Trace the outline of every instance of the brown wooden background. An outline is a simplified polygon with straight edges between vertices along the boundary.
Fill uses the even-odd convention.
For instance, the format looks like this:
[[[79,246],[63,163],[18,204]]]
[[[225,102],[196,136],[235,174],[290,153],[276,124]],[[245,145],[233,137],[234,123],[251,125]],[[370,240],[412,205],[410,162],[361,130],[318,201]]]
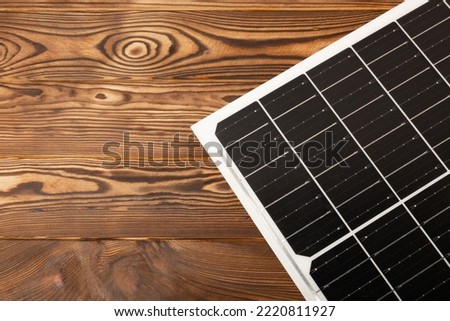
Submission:
[[[176,166],[138,168],[137,152],[133,153],[130,168],[105,169],[101,165],[107,158],[102,153],[102,145],[109,141],[121,141],[124,132],[129,132],[133,141],[155,142],[156,159],[163,159],[167,150],[160,143],[171,139],[178,132],[185,141],[192,124],[399,3],[401,0],[322,0],[154,1],[150,0],[110,1],[29,1],[3,1],[0,5],[0,299],[142,300],[159,299],[217,299],[299,300],[301,296],[217,170],[213,167],[183,168]],[[182,160],[207,158],[199,148],[195,154],[182,148]]]

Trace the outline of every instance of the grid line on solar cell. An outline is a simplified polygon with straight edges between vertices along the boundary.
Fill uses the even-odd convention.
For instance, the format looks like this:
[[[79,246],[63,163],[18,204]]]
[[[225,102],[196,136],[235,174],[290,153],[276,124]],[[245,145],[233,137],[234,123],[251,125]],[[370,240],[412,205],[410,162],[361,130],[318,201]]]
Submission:
[[[374,78],[385,91],[386,93],[394,103],[397,107],[398,109],[403,115],[421,138],[423,140],[430,150],[434,155],[440,162],[444,168],[448,171],[448,169],[446,165],[429,144],[414,124],[390,93],[382,83],[371,70],[369,66],[367,68]],[[356,50],[352,48],[355,54],[356,54],[363,64],[365,64],[364,60],[360,57]]]
[[[447,143],[450,139],[450,137],[447,138],[447,139],[443,141],[436,145],[435,144],[435,148],[439,147],[443,144]]]
[[[370,147],[374,144],[375,144],[381,140],[392,134],[398,130],[402,127],[406,125],[406,123],[404,122],[402,123],[396,127],[395,127],[377,138],[366,145],[362,147],[365,149],[366,149]],[[375,163],[380,159],[375,159],[374,161]],[[386,154],[385,154],[384,157],[388,155]]]
[[[286,151],[286,152],[277,157],[269,162],[264,164],[264,165],[246,175],[244,178],[247,179],[253,175],[254,175],[262,170],[267,167],[272,165],[274,163],[288,154],[289,152]]]
[[[333,123],[324,129],[314,134],[303,141],[294,146],[294,149],[296,149],[308,142],[311,141],[318,136],[329,130],[336,125],[337,125],[337,122],[335,122]]]
[[[337,82],[330,85],[325,89],[327,89],[332,87],[337,84],[356,73],[361,70],[363,70],[360,68],[350,74]],[[278,118],[283,116],[297,107],[307,102],[300,102],[302,103],[298,104],[292,108],[291,109],[291,110],[277,117]],[[304,84],[305,83],[301,83],[301,84],[294,87],[289,90],[292,91],[297,88]],[[279,98],[285,95],[285,93],[283,93],[283,94],[274,99],[269,103],[271,103],[275,101]],[[345,60],[345,59],[340,61],[336,64],[338,64]],[[307,100],[314,98],[315,95],[311,97]],[[416,157],[417,158],[426,153],[424,153]],[[332,65],[334,66],[329,67],[329,69],[334,67],[336,65]],[[408,165],[408,163],[403,166],[403,167],[407,165]],[[311,117],[314,118],[314,115]],[[392,172],[395,173],[395,172],[396,171]],[[426,172],[425,176],[427,174]]]
[[[340,118],[326,98],[323,95],[323,94],[317,87],[308,75],[306,75],[309,79],[312,84],[327,103],[331,110],[335,113],[336,117],[340,120],[342,124],[350,134],[354,140],[359,146],[362,151],[369,160],[373,166],[384,180],[386,184],[390,187],[391,190],[400,202],[403,203],[401,198],[383,175],[380,171],[376,165],[359,143],[357,139],[353,135],[351,131],[349,130],[345,124]],[[416,222],[419,228],[438,252],[444,261],[450,266],[447,260],[430,237],[419,223],[412,214],[407,207],[407,210],[410,215]],[[403,165],[407,167],[407,164]],[[413,160],[409,162],[413,162]],[[403,116],[407,117],[406,115]],[[357,55],[356,51],[355,52]]]
[[[335,164],[332,166],[328,166],[322,170],[317,171],[316,169],[312,168],[313,175],[317,178],[319,178],[324,174],[338,166],[339,165]],[[336,123],[334,114],[330,111],[328,110],[328,106],[322,102],[320,104],[324,104],[324,109],[321,110],[322,113],[325,112],[330,115],[332,115],[331,125],[325,128],[327,129],[331,129]],[[356,149],[352,150],[354,149],[349,150],[348,155],[342,155],[344,158],[345,156],[344,160],[348,160],[352,156],[358,153],[359,153],[358,148],[356,144],[352,143]],[[277,97],[283,97],[283,99],[287,99],[292,102],[292,98],[288,98],[286,97],[290,95],[291,90],[285,88],[284,93],[284,95],[280,93],[280,89],[277,90]],[[317,133],[314,133],[310,138],[309,136],[306,140],[302,140],[302,142],[296,145],[295,146],[294,148],[297,152],[297,148],[310,139],[315,139],[313,140],[317,142]],[[364,168],[354,171],[350,173],[351,169],[351,167],[348,173],[353,174],[352,177],[359,173],[361,173],[365,170],[369,169],[370,168],[364,169]],[[342,139],[351,139],[350,135],[348,135],[348,133],[342,126],[342,131],[345,132],[346,136],[342,137]],[[271,114],[272,113],[271,117],[275,117],[278,113],[272,109],[267,113]],[[368,184],[367,185],[367,186],[362,186],[361,189],[366,191],[368,186],[374,185],[373,182]],[[289,131],[285,131],[284,133],[286,136],[288,138],[295,141],[296,140],[292,138],[294,137],[289,137]],[[273,107],[274,105],[273,103],[277,100],[271,99],[270,100],[270,107],[274,108]],[[349,198],[353,198],[356,194],[352,192],[351,194],[348,194],[347,199]],[[303,82],[302,81],[302,86],[303,84],[304,88],[308,88],[307,83]],[[334,204],[339,204],[344,203],[344,200],[340,200],[342,201],[338,201]],[[339,193],[346,192],[347,188],[339,191]],[[373,205],[368,208],[371,210],[375,210]],[[291,82],[296,84],[299,80],[295,80]],[[366,162],[368,166],[370,164],[369,163],[367,159]],[[312,113],[311,114],[315,115],[318,113],[316,112]],[[302,78],[306,76],[303,75],[298,78]],[[307,89],[308,92],[311,92],[311,89]],[[327,125],[322,124],[322,128]],[[359,180],[359,182],[364,182],[364,180]],[[324,150],[320,152],[323,153],[327,150]],[[342,182],[344,182],[344,178],[343,176]],[[381,198],[380,201],[381,202],[384,198]],[[283,110],[282,104],[280,104],[280,105]],[[286,85],[282,87],[289,87]],[[263,99],[263,101],[268,101],[265,99]],[[290,128],[288,125],[286,129]],[[330,190],[326,189],[325,190],[329,192],[329,191]],[[358,213],[355,215],[360,216]],[[330,116],[327,116],[328,120]],[[286,125],[280,124],[282,125],[286,127]],[[324,180],[328,180],[325,177]],[[389,207],[389,204],[385,205]],[[347,176],[348,174],[343,173]],[[315,156],[319,156],[321,155],[317,155]],[[340,175],[342,176],[342,172]],[[312,88],[311,84],[310,87]],[[339,126],[341,126],[340,123]],[[339,138],[341,138],[340,135]],[[336,133],[334,130],[333,131]]]
[[[235,141],[228,144],[225,148],[226,149],[240,142],[248,137],[253,134],[262,129],[266,126],[268,125],[268,123],[264,123],[264,124],[250,132],[241,137],[240,137]]]
[[[406,41],[404,42],[392,49],[371,61],[366,64],[369,66],[384,58],[392,53],[393,53],[402,47],[408,44],[408,42]]]
[[[410,41],[422,55],[427,61],[430,65],[439,75],[446,83],[450,88],[450,85],[446,78],[445,78],[439,70],[433,63],[430,59],[424,52],[417,44],[414,40],[397,21],[397,25],[402,29],[403,33],[407,36]],[[450,19],[450,16],[443,21],[441,23]]]
[[[327,193],[323,189],[309,169],[306,166],[301,158],[296,154],[299,160],[314,182],[334,209],[335,213],[339,216],[346,227],[351,233],[352,230],[342,215],[330,199]],[[387,284],[393,293],[400,299],[400,298],[392,286],[383,274],[379,267],[376,265],[375,261],[371,258],[369,254],[363,247],[360,241],[356,239],[357,242],[368,257],[370,261],[375,268]],[[262,108],[272,122],[272,123],[277,129],[283,138],[288,144],[291,148],[295,154],[295,150],[281,130],[273,119],[261,103],[260,104],[261,108]]]
[[[342,116],[342,120],[344,120],[349,117],[350,117],[359,112],[367,107],[371,106],[372,104],[376,102],[380,99],[386,96],[383,94],[380,95],[362,106],[353,111],[349,114],[348,114],[343,117]]]
[[[416,74],[411,77],[407,79],[401,83],[390,89],[390,91],[394,91],[399,88],[405,85],[416,78],[420,76],[424,73],[431,69],[430,67],[426,67],[426,68],[422,70]]]
[[[327,298],[344,300],[351,299],[359,300],[363,299],[370,300],[377,300],[395,292],[383,278],[381,274],[377,271],[370,258],[360,245],[355,237],[351,236],[343,241],[334,248],[337,253],[325,253],[319,257],[313,259],[311,266],[311,274],[316,283],[320,286],[320,290]],[[393,299],[398,301],[398,296],[394,295]],[[334,268],[332,269],[328,268],[331,264]]]
[[[411,39],[415,39],[419,37],[433,29],[442,24],[450,19],[450,17],[445,18],[444,20],[440,21],[434,25],[423,31],[417,35],[416,35]]]
[[[443,58],[437,62],[436,63],[435,65],[437,65],[445,61],[450,58],[450,53],[449,55]],[[449,37],[450,39],[450,36]]]
[[[450,255],[450,198],[448,197],[450,185],[450,176],[448,175],[429,188],[423,191],[413,198],[407,201],[406,204],[416,218],[430,235],[430,236],[447,259]]]
[[[327,99],[319,89],[309,77],[309,75],[306,75],[309,79],[312,84],[316,89],[322,97],[323,100],[326,101],[331,110],[333,111],[342,124],[350,134],[350,135],[365,155],[372,165],[377,171],[384,180],[386,184],[390,187],[391,190],[397,198],[399,202],[403,203],[402,199],[397,193],[391,185],[386,178],[381,172],[376,165],[363,148],[359,143],[357,139],[353,136],[352,132],[348,129],[344,122],[341,120],[339,116],[335,111]],[[416,222],[419,228],[438,252],[445,262],[450,266],[447,260],[430,237],[423,228],[416,220],[408,208],[407,210],[410,215]],[[422,154],[396,170],[392,174],[413,162],[417,159],[423,155]],[[404,114],[405,118],[407,118],[406,114]],[[417,131],[419,135],[421,134]],[[357,54],[355,50],[356,56]]]
[[[439,262],[443,262],[444,259],[433,249],[428,241],[420,231],[417,224],[411,218],[406,211],[404,207],[400,207],[385,216],[380,220],[359,232],[357,236],[377,263],[382,268],[383,272],[398,291],[403,292],[402,288],[407,284],[417,278],[426,270]],[[414,290],[409,290],[399,295],[404,299],[403,295],[419,297],[420,293],[413,294]],[[428,275],[429,283],[440,282],[440,278],[433,275]],[[442,277],[446,278],[445,273]]]
[[[323,171],[315,176],[318,178],[322,175],[326,174],[328,171],[332,170],[336,167],[338,166],[342,166],[343,163],[347,163],[349,160],[350,159],[359,153],[361,153],[358,151],[356,151],[354,152],[345,158],[341,161],[327,168]]]
[[[420,18],[415,16],[411,18],[407,16],[394,24],[394,22],[376,32],[353,46],[370,67],[373,60],[380,56],[387,59],[377,58],[383,61],[373,71],[379,78],[386,74],[386,70],[382,71],[377,69],[387,69],[394,60],[396,65],[403,68],[395,68],[394,79],[399,78],[398,74],[407,74],[414,75],[427,66],[433,68],[436,72],[435,76],[430,74],[431,70],[425,73],[432,76],[427,84],[426,79],[419,84],[413,81],[415,89],[406,96],[402,98],[398,102],[410,119],[418,113],[422,112],[424,108],[432,114],[427,123],[422,118],[413,121],[432,147],[447,165],[450,161],[450,156],[443,147],[437,148],[447,138],[444,134],[444,128],[450,126],[450,121],[447,117],[444,121],[437,121],[432,125],[432,119],[437,119],[435,115],[436,111],[426,108],[450,95],[450,91],[444,76],[438,74],[439,70],[434,63],[450,55],[450,38],[445,29],[450,24],[446,22],[442,28],[429,28],[439,24],[439,19],[447,21],[450,14],[450,10],[443,10],[442,3],[428,3],[424,8],[412,14],[422,17],[416,24],[408,22]],[[419,37],[414,36],[427,29],[428,32]],[[411,64],[413,58],[420,64]],[[421,25],[425,18],[425,28]],[[404,96],[396,93],[396,98]],[[388,78],[381,78],[385,83]],[[410,38],[415,37],[415,42]],[[393,53],[386,57],[388,53]],[[406,40],[407,46],[404,46]]]
[[[421,194],[425,192],[429,189],[443,181],[450,178],[450,173],[446,172],[440,176],[418,190],[404,199],[405,203],[411,202]],[[392,211],[402,205],[401,202],[397,202],[385,210],[363,224],[354,229],[353,228],[353,233],[357,234],[362,230],[373,223]],[[338,244],[339,244],[349,236],[347,235],[329,245],[312,256],[312,260],[320,256],[324,253],[333,248]]]
[[[447,96],[441,100],[424,110],[418,114],[411,118],[411,120],[413,120],[428,112],[429,111],[450,98],[450,95]]]
[[[345,122],[352,122],[360,127],[350,129],[354,133],[357,139],[361,139],[361,145],[365,147],[365,144],[375,143],[374,142],[383,138],[383,132],[379,132],[385,128],[388,130],[391,123],[396,119],[403,119],[404,117],[397,109],[395,105],[387,97],[375,102],[370,108],[364,109],[360,107],[373,99],[380,97],[381,89],[377,89],[373,84],[369,86],[370,83],[376,83],[374,80],[365,76],[366,86],[356,79],[350,79],[353,87],[357,91],[362,92],[354,97],[351,102],[346,102],[344,106],[341,102],[346,97],[338,99],[346,93],[341,90],[333,94],[333,99],[325,92],[326,98],[330,99],[330,104],[338,109],[341,117],[347,119],[348,113],[352,113],[354,109],[362,109],[360,114],[359,112]],[[334,77],[331,73],[337,73],[340,77],[344,77],[347,72],[346,67],[349,63],[351,57],[355,57],[351,52],[347,51],[340,54],[332,59],[340,61],[336,63],[327,62],[331,67],[320,65],[316,68],[320,71],[318,74],[311,74],[312,80],[315,83],[318,77],[321,83],[319,85],[325,88],[328,84],[330,78]],[[373,156],[373,158],[382,161],[386,158],[384,162],[392,167],[401,155],[404,158],[403,154],[396,153],[396,155],[391,155],[390,160],[386,157],[392,152],[385,155],[381,154],[379,157]],[[431,179],[439,174],[437,170],[432,173],[416,173],[421,177],[423,182],[416,182],[412,176],[412,181],[414,181],[416,186],[426,182],[427,177]],[[370,119],[365,122],[361,118],[361,114],[373,114]],[[354,67],[349,70],[358,69],[359,60],[353,63]],[[414,192],[414,187],[407,184],[409,192]],[[346,61],[345,69],[338,63],[343,61]],[[381,166],[383,175],[390,175]],[[406,196],[408,190],[402,191],[402,196]],[[345,54],[346,59],[341,59],[337,58]],[[384,107],[390,104],[393,106],[389,109]],[[399,182],[396,186],[401,186],[404,182]],[[385,111],[380,111],[380,114],[374,114],[381,109]],[[427,147],[424,143],[422,149]],[[326,69],[329,73],[322,71]],[[367,95],[367,93],[370,86],[370,91]],[[405,118],[403,122],[408,122]],[[396,142],[397,138],[391,142]],[[363,137],[366,137],[364,142]],[[351,110],[348,109],[353,106]],[[363,126],[360,125],[362,122]],[[325,77],[320,77],[322,75]]]

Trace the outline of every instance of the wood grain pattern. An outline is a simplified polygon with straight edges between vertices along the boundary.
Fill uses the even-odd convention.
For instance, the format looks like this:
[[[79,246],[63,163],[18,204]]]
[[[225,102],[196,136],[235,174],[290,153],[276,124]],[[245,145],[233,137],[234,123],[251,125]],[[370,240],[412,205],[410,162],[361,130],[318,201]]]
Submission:
[[[44,11],[50,11],[79,10],[102,11],[106,10],[110,11],[127,9],[151,11],[168,10],[175,10],[179,11],[192,10],[250,10],[264,10],[262,11],[287,10],[285,9],[302,11],[311,10],[315,11],[334,10],[347,10],[351,11],[362,10],[388,10],[393,6],[400,3],[401,0],[310,0],[246,0],[242,1],[230,0],[215,0],[211,1],[193,0],[173,0],[169,2],[165,2],[160,0],[121,0],[112,2],[109,0],[96,0],[93,6],[91,0],[71,0],[62,2],[59,0],[46,0],[42,1],[26,0],[19,1],[13,0],[3,0],[0,9],[4,11],[13,11],[24,10],[28,12],[37,10]]]
[[[173,162],[170,152],[174,150],[163,144],[178,134],[184,142],[191,133],[190,126],[197,121],[397,4],[401,0],[294,0],[197,1],[193,0],[139,0],[57,1],[5,0],[0,5],[0,257],[0,299],[59,300],[246,299],[261,300],[301,299],[300,295],[219,173],[195,140],[180,149],[179,161]],[[153,142],[153,160],[169,162],[166,166],[141,166],[136,148],[131,154],[128,168],[101,167],[109,158],[102,153],[102,145],[109,141],[121,141],[125,133],[130,133],[132,141]],[[180,166],[181,162],[201,160],[202,166]]]
[[[234,97],[244,93],[242,89],[236,91],[236,85],[204,86],[193,84],[189,86],[109,86],[97,88],[87,85],[10,85],[1,87],[0,118],[2,136],[0,154],[0,206],[0,214],[3,218],[0,224],[0,235],[6,237],[55,237],[106,238],[142,237],[153,238],[260,237],[251,221],[199,144],[195,143],[195,156],[185,148],[180,148],[180,161],[203,161],[194,168],[188,164],[184,168],[169,157],[173,150],[164,145],[179,132],[183,142],[191,132],[189,126],[221,106]],[[154,142],[153,154],[158,165],[151,167],[145,162],[145,168],[139,169],[136,153],[131,153],[130,168],[102,169],[102,163],[109,160],[102,152],[102,145],[109,141],[122,141],[124,132],[129,132],[132,141]],[[249,85],[242,85],[243,90],[250,90]],[[166,165],[162,160],[171,160]]]
[[[340,23],[324,26],[330,15],[319,13],[314,19],[306,18],[306,13],[296,18],[289,12],[283,12],[279,15],[256,12],[250,20],[241,12],[215,14],[207,13],[190,13],[189,20],[186,13],[162,13],[158,16],[125,12],[121,13],[84,15],[79,13],[59,14],[4,14],[3,24],[10,39],[33,39],[28,48],[24,45],[18,50],[25,58],[13,56],[6,50],[3,65],[3,79],[16,81],[0,86],[0,125],[2,129],[2,146],[0,154],[4,159],[1,174],[10,183],[3,183],[2,190],[4,207],[1,212],[5,219],[0,225],[0,235],[11,237],[93,237],[152,237],[228,237],[259,236],[237,201],[217,172],[192,169],[179,170],[171,163],[169,167],[134,171],[101,171],[102,145],[109,141],[121,141],[124,133],[129,132],[133,141],[155,143],[153,153],[160,160],[168,157],[163,143],[170,141],[178,132],[184,140],[191,132],[191,125],[285,68],[283,59],[273,54],[268,54],[266,60],[278,68],[264,67],[268,74],[262,74],[258,66],[251,67],[254,75],[230,68],[242,68],[224,58],[223,52],[228,50],[237,62],[242,58],[242,51],[257,52],[261,48],[250,46],[252,39],[262,38],[257,26],[267,20],[272,21],[264,32],[270,36],[260,44],[285,50],[287,40],[273,42],[271,38],[287,37],[302,51],[315,43],[326,44],[329,34],[338,35],[346,30],[343,25],[353,28],[364,21],[356,21],[353,15],[346,12],[335,14]],[[130,28],[142,17],[155,21],[175,20],[186,25],[185,30],[192,30],[192,41],[212,48],[213,37],[201,38],[198,31],[204,27],[209,16],[210,34],[227,35],[234,47],[216,51],[216,58],[199,57],[201,63],[194,64],[196,69],[213,74],[212,62],[227,72],[217,71],[220,77],[195,80],[181,79],[152,78],[149,84],[85,84],[90,81],[77,79],[85,73],[102,79],[101,68],[83,64],[87,56],[97,56],[96,64],[106,56],[97,49],[100,39],[113,39],[117,32]],[[140,71],[124,62],[118,70],[130,79],[120,81],[138,81]],[[39,71],[43,79],[30,84],[33,77],[28,74],[30,68]],[[64,80],[63,84],[43,80],[55,72]],[[26,51],[45,47],[42,57],[33,57]],[[132,48],[124,46],[124,52],[143,49],[138,41],[132,42]],[[192,161],[193,155],[181,148],[181,158]],[[118,28],[109,21],[122,21],[127,27]],[[207,159],[197,143],[198,159]],[[73,73],[60,65],[51,65],[69,62]],[[223,204],[230,204],[219,215],[215,213]],[[306,29],[305,38],[297,38],[300,29]],[[147,62],[137,59],[135,64],[144,68]],[[113,206],[98,206],[98,202],[112,202]],[[166,62],[172,73],[177,63]],[[74,44],[63,50],[66,39]],[[188,64],[181,67],[183,73],[189,72]],[[247,46],[242,46],[243,38],[250,38]],[[295,63],[293,54],[283,54]],[[319,35],[317,39],[313,30],[319,26]],[[365,18],[372,18],[377,12],[370,12]],[[187,44],[183,37],[175,42]],[[98,222],[105,227],[97,232]],[[65,220],[57,220],[63,211]],[[70,22],[60,28],[62,20]],[[308,21],[315,21],[316,25],[308,26]],[[159,176],[155,183],[151,183],[155,175]],[[45,58],[45,64],[36,62]],[[68,201],[71,208],[64,209]],[[35,220],[36,212],[41,219]],[[304,57],[312,52],[303,52]],[[294,19],[298,22],[289,26]]]
[[[53,81],[88,82],[99,84],[110,80],[114,83],[136,81],[146,84],[156,84],[161,80],[179,83],[180,80],[202,81],[248,79],[267,80],[363,24],[379,15],[381,11],[348,12],[344,11],[327,11],[314,13],[289,11],[223,11],[102,12],[39,13],[0,13],[0,77],[7,82]]]
[[[59,84],[14,84],[0,85],[0,126],[2,135],[0,155],[30,158],[50,155],[104,159],[102,152],[102,145],[109,141],[122,141],[125,132],[130,132],[130,139],[144,143],[154,142],[153,151],[156,157],[162,157],[163,151],[167,149],[162,142],[170,142],[178,132],[181,141],[186,142],[192,133],[190,126],[206,116],[257,85],[257,83],[221,83],[201,84],[194,81],[188,84],[115,85]],[[203,150],[198,143],[192,143],[196,147],[197,157],[203,157]],[[182,148],[179,154],[185,158],[194,158],[194,155],[187,155],[188,149]]]
[[[101,168],[101,162],[96,160],[64,158],[62,159],[0,159],[0,236],[12,238],[56,238],[60,237],[85,238],[225,238],[261,237],[252,222],[216,169],[174,168],[137,168],[110,170]]]
[[[63,241],[0,241],[0,299],[38,300],[177,300],[181,298],[192,300],[278,300],[301,299],[300,294],[265,242],[249,242],[165,241],[109,241],[87,242]]]

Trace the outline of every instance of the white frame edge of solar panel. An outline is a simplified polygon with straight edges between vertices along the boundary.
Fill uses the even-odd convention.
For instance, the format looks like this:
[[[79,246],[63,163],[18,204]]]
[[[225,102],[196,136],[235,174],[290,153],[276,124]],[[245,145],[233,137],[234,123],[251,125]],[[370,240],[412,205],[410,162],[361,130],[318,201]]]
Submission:
[[[205,118],[191,127],[193,131],[202,145],[207,146],[211,144],[224,147],[214,133],[218,123],[265,96],[274,90],[303,74],[339,53],[352,45],[365,38],[417,8],[427,3],[429,0],[408,0],[365,25],[296,65]],[[218,156],[215,149],[207,152],[222,174],[240,201],[271,248],[299,289],[306,300],[327,300],[309,273],[311,262],[310,258],[298,255],[291,248],[259,200],[234,163],[227,159],[227,155]]]

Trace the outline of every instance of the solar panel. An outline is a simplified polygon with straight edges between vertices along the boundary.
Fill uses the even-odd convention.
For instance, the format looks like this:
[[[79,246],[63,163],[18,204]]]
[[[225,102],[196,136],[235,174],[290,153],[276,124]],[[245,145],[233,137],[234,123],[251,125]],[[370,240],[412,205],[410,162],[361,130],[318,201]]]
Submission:
[[[434,1],[408,1],[227,106],[193,126],[194,131],[260,230],[303,294],[306,299],[336,300],[450,300],[450,200],[449,193],[450,139],[450,5],[446,0]]]

